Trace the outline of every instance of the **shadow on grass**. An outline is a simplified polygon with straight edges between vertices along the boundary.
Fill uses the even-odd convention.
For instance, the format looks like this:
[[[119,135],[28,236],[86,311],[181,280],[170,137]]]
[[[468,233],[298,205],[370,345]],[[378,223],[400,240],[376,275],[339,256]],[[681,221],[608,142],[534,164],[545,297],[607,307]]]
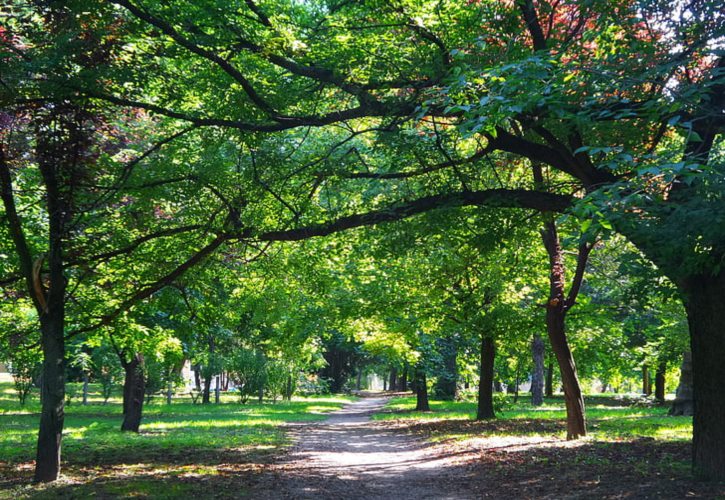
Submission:
[[[568,499],[601,498],[607,499],[716,498],[725,496],[725,484],[693,481],[689,467],[690,443],[636,439],[618,442],[564,441],[560,439],[525,437],[523,429],[534,425],[545,431],[563,429],[563,422],[501,421],[478,422],[458,420],[453,421],[414,422],[411,431],[425,436],[443,431],[448,435],[480,435],[472,441],[452,441],[434,445],[424,461],[436,462],[436,467],[419,469],[413,473],[416,481],[434,481],[456,498],[545,498]],[[107,465],[68,463],[64,472],[66,479],[54,485],[40,487],[28,485],[33,470],[29,464],[19,470],[20,476],[13,482],[0,484],[13,498],[112,498],[133,496],[139,498],[368,498],[406,498],[405,482],[412,472],[391,471],[389,463],[366,469],[366,474],[357,474],[347,469],[320,469],[279,462],[273,467],[273,453],[262,450],[189,449],[185,456],[137,456],[134,462]],[[400,489],[380,490],[380,484],[390,488],[390,481],[379,481],[378,475],[400,481]],[[377,423],[360,436],[370,439],[369,434],[393,424]],[[374,437],[386,446],[385,432],[397,432],[389,428]],[[323,434],[330,431],[324,424],[318,426]],[[7,472],[0,465],[0,474],[7,477]]]

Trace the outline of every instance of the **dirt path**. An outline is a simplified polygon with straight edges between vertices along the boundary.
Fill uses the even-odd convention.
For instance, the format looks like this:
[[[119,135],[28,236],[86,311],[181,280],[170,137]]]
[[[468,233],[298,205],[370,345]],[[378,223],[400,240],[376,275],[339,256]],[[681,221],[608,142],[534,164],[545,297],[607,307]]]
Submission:
[[[253,498],[378,499],[448,499],[463,499],[476,497],[464,489],[466,484],[459,476],[453,482],[446,470],[453,457],[434,453],[432,448],[419,438],[370,420],[370,416],[384,406],[387,398],[362,398],[334,413],[323,423],[301,425],[293,431],[296,444],[287,455],[250,483],[248,492]]]

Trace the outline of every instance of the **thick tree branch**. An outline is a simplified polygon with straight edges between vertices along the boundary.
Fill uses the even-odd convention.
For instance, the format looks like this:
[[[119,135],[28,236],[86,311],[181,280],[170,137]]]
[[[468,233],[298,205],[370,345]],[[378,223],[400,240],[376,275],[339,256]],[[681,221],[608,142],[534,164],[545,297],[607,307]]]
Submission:
[[[522,12],[524,20],[527,26],[529,33],[531,34],[535,51],[546,50],[547,48],[546,38],[545,38],[540,24],[538,19],[533,0],[519,0],[518,4]]]
[[[253,0],[245,0],[245,2],[248,7],[256,16],[263,25],[267,27],[272,27],[269,17],[257,6]]]
[[[390,108],[385,108],[378,106],[372,107],[365,105],[315,116],[279,117],[279,123],[256,123],[220,118],[206,118],[176,111],[155,104],[103,94],[86,92],[86,96],[122,106],[143,109],[154,113],[189,122],[200,127],[225,127],[244,131],[271,132],[281,131],[303,126],[322,126],[358,118],[378,116],[384,116],[388,114],[409,115],[415,110],[414,106],[407,104],[403,104],[392,113]]]
[[[487,206],[505,208],[527,208],[536,210],[562,212],[572,205],[572,199],[568,196],[525,190],[494,189],[483,191],[471,191],[429,196],[420,199],[365,213],[342,217],[332,222],[285,230],[269,231],[256,235],[255,239],[262,241],[297,241],[331,234],[358,227],[400,220],[435,209],[469,206]]]
[[[588,260],[589,255],[594,247],[596,242],[589,243],[585,242],[582,242],[579,247],[577,258],[577,265],[570,289],[565,302],[565,310],[570,309],[576,302],[577,297],[581,287]]]
[[[595,169],[589,169],[582,165],[571,155],[548,146],[519,137],[510,133],[504,129],[498,128],[496,137],[488,136],[490,148],[512,153],[526,158],[533,162],[547,164],[560,171],[568,174],[582,181],[586,186],[590,187],[612,182],[617,180],[615,176],[608,172]]]
[[[33,261],[30,249],[27,243],[20,218],[17,212],[13,191],[12,177],[10,169],[5,156],[4,148],[0,144],[0,193],[8,222],[8,228],[19,259],[21,273],[26,282],[28,290],[32,292],[34,290],[33,269]],[[40,302],[33,292],[31,294],[36,307],[40,308]]]

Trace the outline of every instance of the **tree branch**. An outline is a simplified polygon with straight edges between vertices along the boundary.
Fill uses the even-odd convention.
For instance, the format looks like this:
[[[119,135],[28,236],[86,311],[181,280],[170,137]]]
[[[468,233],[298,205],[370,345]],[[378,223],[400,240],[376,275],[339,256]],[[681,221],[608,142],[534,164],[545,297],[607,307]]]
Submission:
[[[435,209],[469,206],[487,206],[505,208],[528,208],[543,211],[564,211],[572,205],[572,199],[568,196],[525,190],[494,189],[483,191],[468,191],[424,197],[407,203],[403,203],[386,208],[339,218],[332,222],[285,230],[269,231],[256,235],[255,239],[262,241],[297,241],[331,234],[358,227],[400,220]]]
[[[571,287],[565,302],[565,309],[568,310],[575,304],[578,294],[580,290],[587,264],[589,255],[597,242],[587,243],[584,241],[580,243],[577,259],[577,265],[572,282]]]
[[[263,111],[273,118],[277,114],[270,104],[265,101],[256,91],[247,78],[236,68],[217,54],[201,47],[192,42],[180,34],[175,28],[165,21],[136,6],[128,0],[112,0],[112,2],[127,9],[132,14],[136,17],[159,29],[162,32],[171,38],[177,43],[191,52],[200,56],[215,64],[240,84],[251,101]]]
[[[17,212],[13,191],[12,176],[5,155],[4,148],[0,144],[0,193],[8,222],[8,228],[16,250],[19,260],[21,273],[26,282],[27,287],[30,292],[36,307],[40,310],[41,306],[39,298],[33,293],[34,289],[33,270],[33,259],[23,230],[21,221]]]
[[[418,170],[406,172],[377,173],[375,172],[356,172],[345,175],[342,177],[354,179],[403,179],[421,175],[451,167],[472,163],[484,157],[490,151],[483,149],[466,158],[457,160],[452,160],[429,166]]]
[[[219,234],[209,243],[167,274],[158,279],[140,290],[125,300],[115,309],[109,313],[101,317],[99,321],[88,326],[79,328],[68,333],[65,338],[69,338],[79,334],[89,332],[110,324],[125,312],[141,301],[152,296],[153,294],[172,283],[190,269],[202,261],[228,240],[234,239],[235,236],[227,234]]]

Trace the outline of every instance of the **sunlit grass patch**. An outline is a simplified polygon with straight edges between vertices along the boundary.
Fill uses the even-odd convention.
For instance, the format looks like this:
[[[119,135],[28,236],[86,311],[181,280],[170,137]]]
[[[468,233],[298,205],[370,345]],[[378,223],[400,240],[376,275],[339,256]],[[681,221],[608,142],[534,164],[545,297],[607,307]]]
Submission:
[[[121,432],[122,411],[120,398],[114,396],[105,405],[93,385],[89,405],[83,406],[78,399],[66,408],[63,448],[63,479],[53,486],[29,487],[37,437],[40,405],[33,397],[23,408],[19,405],[11,385],[3,382],[0,386],[0,498],[115,497],[135,494],[151,498],[198,496],[204,491],[199,482],[220,474],[220,463],[231,469],[247,466],[265,458],[289,442],[282,425],[289,422],[312,421],[325,419],[327,414],[356,399],[346,396],[319,396],[294,398],[291,402],[240,403],[234,394],[224,394],[220,404],[193,404],[182,396],[169,405],[159,396],[146,406],[139,434]],[[167,481],[171,476],[175,479],[173,485]],[[10,494],[3,497],[6,486]]]
[[[556,435],[563,438],[565,427],[566,412],[562,398],[547,399],[542,407],[533,407],[523,397],[515,405],[510,401],[505,409],[497,412],[497,419],[483,423],[466,423],[453,421],[472,421],[476,414],[476,403],[463,401],[431,401],[431,412],[415,412],[415,397],[395,397],[374,418],[378,420],[404,419],[412,421],[413,429],[418,421],[418,428],[430,435],[430,439],[441,441],[449,439],[470,439],[483,433],[487,436],[499,436],[512,435],[536,437]],[[659,440],[689,440],[692,436],[692,419],[688,417],[671,417],[666,415],[667,407],[642,407],[629,405],[625,402],[608,397],[595,396],[587,399],[587,415],[590,439],[598,441],[619,441],[640,438],[653,438]],[[452,422],[448,426],[443,422]]]

